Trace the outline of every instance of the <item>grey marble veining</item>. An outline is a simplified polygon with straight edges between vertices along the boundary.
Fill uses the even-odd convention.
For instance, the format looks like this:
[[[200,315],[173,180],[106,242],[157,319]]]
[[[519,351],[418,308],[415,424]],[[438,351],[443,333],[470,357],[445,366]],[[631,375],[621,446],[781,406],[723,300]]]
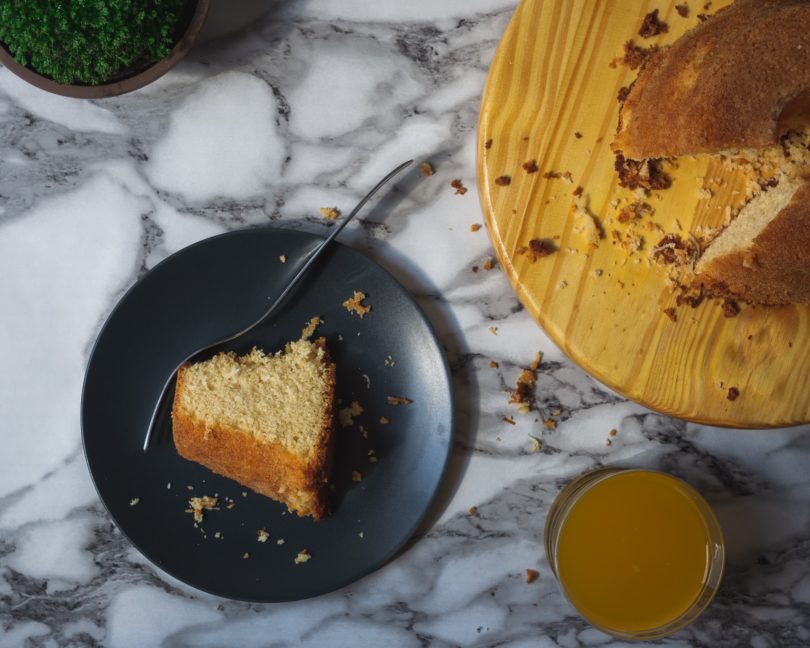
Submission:
[[[591,380],[558,351],[524,312],[499,270],[471,272],[492,254],[485,230],[469,231],[482,218],[475,190],[474,128],[488,64],[514,7],[514,0],[383,3],[347,0],[234,4],[231,12],[216,2],[207,40],[170,74],[142,91],[118,98],[86,103],[42,94],[0,68],[0,387],[0,646],[59,646],[622,646],[581,621],[557,588],[543,556],[543,525],[549,505],[567,479],[593,467],[619,465],[661,468],[689,480],[713,503],[728,539],[728,569],[718,598],[698,622],[659,645],[756,648],[810,645],[810,439],[805,428],[767,432],[716,429],[677,421],[629,403]],[[350,208],[383,171],[410,157],[432,161],[438,172],[388,196],[342,238],[379,261],[413,292],[437,329],[453,370],[458,422],[453,460],[438,503],[409,547],[381,570],[338,592],[295,604],[257,605],[217,599],[181,584],[148,563],[111,523],[92,486],[81,449],[78,405],[84,366],[99,327],[125,289],[167,255],[199,239],[231,229],[273,222],[320,232],[327,230],[318,206]],[[520,417],[507,400],[517,377],[538,350],[545,354],[535,393],[539,411]],[[448,183],[459,177],[471,191],[455,196]],[[526,568],[540,570],[538,582],[525,583]],[[555,430],[542,425],[546,417],[558,422]]]

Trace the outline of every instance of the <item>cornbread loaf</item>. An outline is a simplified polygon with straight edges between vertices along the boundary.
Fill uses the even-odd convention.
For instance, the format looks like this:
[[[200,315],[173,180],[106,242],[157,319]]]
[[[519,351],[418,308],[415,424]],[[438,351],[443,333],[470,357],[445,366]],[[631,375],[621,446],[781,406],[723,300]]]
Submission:
[[[206,361],[183,366],[179,371],[172,413],[174,443],[180,455],[280,502],[299,515],[320,519],[328,515],[328,486],[334,447],[335,389],[335,370],[323,338],[314,342],[304,339],[289,343],[283,352],[268,356],[256,348],[247,354],[221,353]]]
[[[735,297],[751,303],[771,305],[810,302],[810,181],[783,178],[777,186],[761,193],[749,202],[732,222],[710,244],[696,265],[696,281],[714,295]]]
[[[620,110],[618,132],[613,143],[613,149],[627,158],[638,160],[769,146],[778,143],[780,121],[807,117],[810,98],[810,2],[799,0],[738,0],[688,32],[669,47],[659,50],[648,59],[631,88]]]

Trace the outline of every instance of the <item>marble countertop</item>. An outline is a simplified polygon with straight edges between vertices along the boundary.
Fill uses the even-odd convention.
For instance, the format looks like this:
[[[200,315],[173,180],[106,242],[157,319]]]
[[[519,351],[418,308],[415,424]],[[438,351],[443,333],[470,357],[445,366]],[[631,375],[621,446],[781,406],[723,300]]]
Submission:
[[[765,432],[707,428],[662,416],[616,396],[570,363],[525,313],[499,269],[482,269],[492,252],[486,230],[470,231],[482,218],[475,189],[474,126],[488,65],[515,6],[515,0],[369,2],[365,0],[215,1],[205,40],[174,70],[150,87],[126,96],[89,103],[43,94],[0,67],[0,419],[0,648],[22,646],[549,646],[624,645],[589,627],[563,598],[544,559],[542,530],[548,506],[567,479],[596,466],[656,467],[686,478],[713,503],[728,539],[727,573],[715,602],[697,623],[660,644],[670,646],[797,646],[810,644],[810,443],[807,428]],[[345,230],[340,238],[381,263],[412,291],[438,331],[453,371],[458,410],[453,458],[438,503],[414,542],[384,568],[337,592],[293,604],[248,604],[219,599],[183,585],[147,562],[114,527],[91,484],[81,445],[79,413],[83,369],[100,326],[125,289],[164,257],[195,241],[231,229],[281,222],[325,233],[318,206],[349,208],[389,168],[410,157],[431,161],[437,170],[398,203],[393,214],[374,214]],[[507,399],[518,375],[539,350],[545,353],[535,392],[541,418],[517,415]],[[456,196],[449,183],[458,177],[471,191]],[[527,568],[539,570],[539,580],[526,584]],[[547,416],[556,420],[556,430],[542,425]]]

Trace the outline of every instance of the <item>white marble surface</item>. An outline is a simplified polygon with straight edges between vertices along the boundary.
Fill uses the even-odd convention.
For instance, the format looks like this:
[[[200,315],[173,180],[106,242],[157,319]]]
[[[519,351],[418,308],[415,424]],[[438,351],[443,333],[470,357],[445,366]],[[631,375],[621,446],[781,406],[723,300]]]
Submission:
[[[716,506],[730,545],[727,576],[714,604],[697,624],[660,644],[671,646],[797,646],[810,644],[810,442],[806,429],[765,432],[712,429],[659,416],[613,395],[569,363],[522,310],[500,271],[471,273],[491,252],[485,229],[473,234],[469,226],[482,220],[474,184],[474,128],[488,63],[515,5],[514,0],[413,0],[406,2],[355,0],[277,1],[257,12],[257,2],[215,0],[213,31],[232,31],[231,36],[211,37],[166,78],[132,95],[91,103],[41,94],[0,67],[0,494],[0,646],[474,646],[620,646],[579,619],[558,591],[543,556],[542,528],[548,505],[566,480],[595,465],[623,465],[659,467],[689,479]],[[383,172],[407,157],[431,160],[438,169],[386,215],[374,213],[341,236],[382,263],[413,291],[439,331],[455,374],[458,422],[454,458],[440,502],[414,544],[379,571],[338,592],[295,604],[253,605],[218,599],[183,586],[148,563],[114,528],[91,485],[80,441],[79,398],[85,362],[99,327],[124,290],[155,263],[191,242],[230,229],[278,221],[325,232],[317,207],[334,204],[348,209]],[[530,416],[516,416],[517,426],[506,425],[508,391],[538,349],[546,353],[536,392],[543,417],[559,409],[557,430],[545,430]],[[456,197],[448,185],[460,177],[471,191]],[[524,569],[539,569],[539,581],[525,584]],[[542,452],[533,453],[529,433],[542,438]],[[257,21],[240,29],[240,15],[261,15]],[[620,430],[610,447],[604,444],[610,427]]]

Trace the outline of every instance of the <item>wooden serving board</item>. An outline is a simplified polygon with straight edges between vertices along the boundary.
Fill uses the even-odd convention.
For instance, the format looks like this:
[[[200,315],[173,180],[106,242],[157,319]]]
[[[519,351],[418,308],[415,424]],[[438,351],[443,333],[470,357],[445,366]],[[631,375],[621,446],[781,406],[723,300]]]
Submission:
[[[684,0],[523,0],[511,21],[492,64],[482,103],[478,133],[478,186],[487,224],[499,260],[523,305],[568,356],[596,378],[626,396],[656,410],[693,421],[733,427],[775,427],[810,422],[810,306],[771,308],[743,306],[739,316],[726,318],[717,300],[706,300],[696,308],[676,305],[676,295],[666,282],[666,269],[649,261],[649,253],[665,233],[687,234],[724,222],[726,205],[741,205],[745,181],[741,173],[708,156],[680,159],[671,171],[673,187],[644,198],[656,211],[648,218],[662,229],[645,233],[642,249],[631,254],[612,240],[612,230],[625,231],[616,221],[617,210],[635,199],[630,191],[618,186],[610,144],[617,125],[619,89],[631,83],[638,73],[621,64],[611,67],[629,38],[641,45],[670,43],[696,23],[705,3],[687,0],[691,13],[684,19],[674,8]],[[637,36],[643,17],[655,7],[670,31],[647,41]],[[559,250],[532,263],[521,249],[536,238],[553,242]],[[601,226],[604,236],[595,248],[589,238],[588,220]],[[539,170],[530,174],[521,165],[535,159]],[[547,172],[570,173],[570,179],[543,176]],[[676,323],[663,313],[669,307],[676,307]],[[728,0],[714,0],[712,12],[728,4]],[[740,391],[734,402],[727,398],[731,386]],[[495,183],[504,174],[512,179],[508,185]],[[572,194],[581,185],[581,197]]]

